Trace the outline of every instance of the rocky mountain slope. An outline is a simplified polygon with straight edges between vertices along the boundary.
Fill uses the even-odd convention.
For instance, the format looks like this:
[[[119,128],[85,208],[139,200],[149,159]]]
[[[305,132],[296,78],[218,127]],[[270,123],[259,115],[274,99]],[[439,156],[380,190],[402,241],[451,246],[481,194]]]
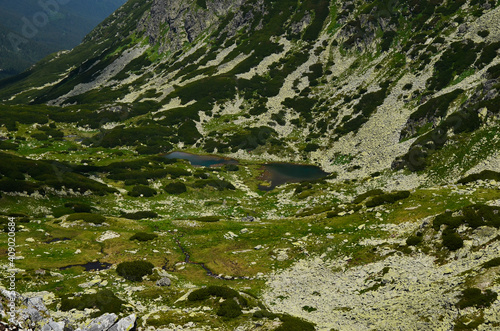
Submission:
[[[125,2],[125,0],[85,1],[81,0],[63,1],[47,1],[25,0],[19,1],[1,0],[0,8],[0,79],[19,74],[49,54],[63,50],[68,50],[78,45],[84,37],[88,33],[103,20]]]
[[[18,236],[23,259],[18,260],[18,278],[24,297],[46,296],[48,314],[38,320],[23,319],[40,327],[52,319],[69,327],[88,327],[99,315],[123,319],[135,314],[138,329],[149,329],[308,330],[365,330],[378,329],[493,330],[498,328],[499,179],[500,3],[492,0],[428,1],[398,0],[349,1],[319,0],[292,1],[160,0],[129,0],[71,51],[51,55],[22,74],[0,82],[1,150],[0,213],[24,222]],[[323,178],[296,183],[284,174],[286,184],[274,188],[271,169],[264,167],[272,162],[314,164],[326,172]],[[172,151],[222,155],[220,166],[203,167],[162,156]],[[142,277],[131,277],[120,263],[143,260],[151,261]],[[99,271],[84,271],[82,266],[99,261],[110,264]],[[36,268],[31,264],[45,254],[49,259]],[[103,306],[99,300],[111,300],[113,311]],[[162,279],[171,286],[157,286]]]

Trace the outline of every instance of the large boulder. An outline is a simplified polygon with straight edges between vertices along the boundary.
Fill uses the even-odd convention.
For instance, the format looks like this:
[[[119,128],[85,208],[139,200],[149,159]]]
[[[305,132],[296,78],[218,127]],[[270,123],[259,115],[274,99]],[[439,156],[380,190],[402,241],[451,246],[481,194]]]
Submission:
[[[168,277],[164,277],[162,278],[156,282],[156,285],[159,286],[163,287],[164,286],[169,286],[171,285],[171,281]]]
[[[133,329],[135,325],[136,321],[136,314],[132,314],[120,320],[109,329],[108,331],[128,331]]]
[[[110,329],[115,323],[117,321],[118,317],[116,314],[112,313],[107,313],[91,321],[87,326],[77,330],[77,331],[81,330],[82,331],[106,331]]]

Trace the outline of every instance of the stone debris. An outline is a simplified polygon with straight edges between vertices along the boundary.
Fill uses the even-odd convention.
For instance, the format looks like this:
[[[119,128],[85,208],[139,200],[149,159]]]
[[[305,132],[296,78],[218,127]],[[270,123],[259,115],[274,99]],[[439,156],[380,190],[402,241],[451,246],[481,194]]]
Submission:
[[[116,233],[116,232],[108,230],[109,231],[104,232],[96,241],[98,242],[102,242],[106,240],[112,239],[120,237],[120,234]]]
[[[171,285],[171,281],[168,277],[164,277],[162,278],[156,282],[156,286],[160,286],[161,287],[165,286],[169,286]]]

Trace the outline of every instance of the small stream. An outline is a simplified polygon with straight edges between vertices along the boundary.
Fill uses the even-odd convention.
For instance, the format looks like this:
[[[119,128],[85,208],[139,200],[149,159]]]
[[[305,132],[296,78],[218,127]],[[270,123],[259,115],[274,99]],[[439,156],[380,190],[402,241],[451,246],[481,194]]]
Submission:
[[[180,240],[184,235],[185,234],[180,234],[170,230],[168,231],[174,238],[174,240],[178,246],[181,250],[185,257],[185,258],[184,262],[188,264],[197,265],[201,267],[206,271],[207,275],[216,279],[228,281],[235,280],[247,280],[250,278],[248,277],[239,277],[229,276],[232,278],[227,278],[217,275],[207,267],[204,263],[198,262],[194,262],[190,260],[190,255],[185,249],[180,242]]]

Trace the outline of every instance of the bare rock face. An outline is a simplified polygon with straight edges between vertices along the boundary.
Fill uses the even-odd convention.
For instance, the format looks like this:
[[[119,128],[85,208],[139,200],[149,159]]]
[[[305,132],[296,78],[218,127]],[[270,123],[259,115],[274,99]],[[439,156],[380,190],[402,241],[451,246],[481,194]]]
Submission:
[[[231,12],[236,13],[230,23],[224,28],[228,30],[228,37],[233,34],[242,26],[251,21],[251,16],[243,14],[237,10],[246,1],[242,0],[233,1],[229,0],[221,0],[207,1],[207,8],[202,8],[197,5],[195,1],[183,0],[154,0],[152,4],[150,12],[143,16],[138,25],[138,31],[145,31],[146,36],[148,36],[150,44],[160,44],[159,52],[176,51],[181,49],[184,44],[193,42],[208,29],[215,30],[218,26],[221,19]]]

